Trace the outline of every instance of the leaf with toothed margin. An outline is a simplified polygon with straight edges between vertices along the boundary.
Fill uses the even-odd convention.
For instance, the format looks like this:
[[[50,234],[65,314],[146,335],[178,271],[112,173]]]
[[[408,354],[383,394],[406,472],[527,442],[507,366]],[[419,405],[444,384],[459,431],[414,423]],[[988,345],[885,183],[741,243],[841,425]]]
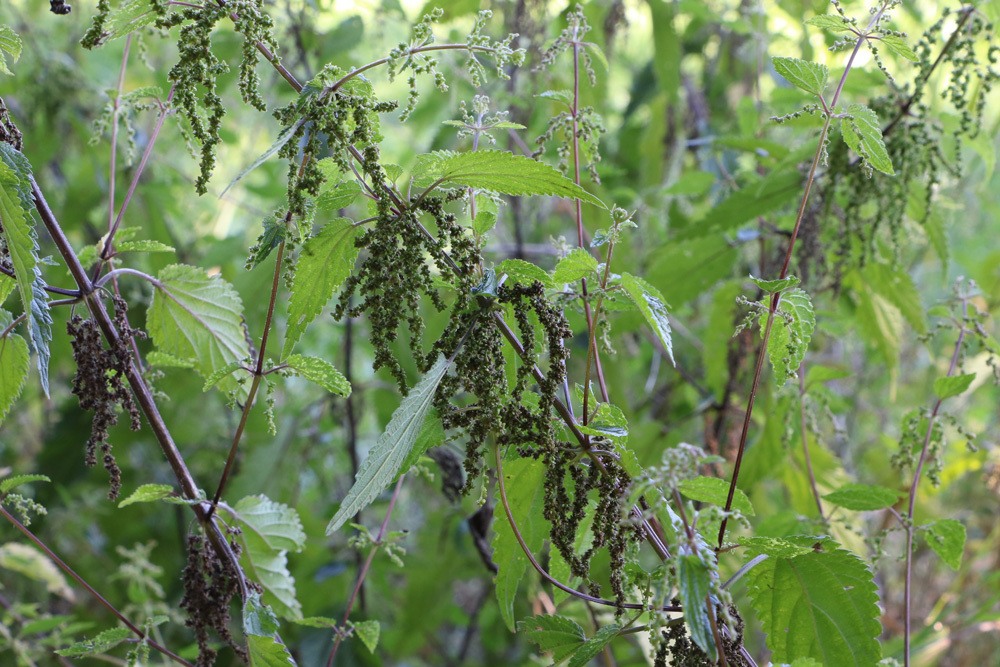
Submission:
[[[666,303],[661,293],[652,285],[640,278],[624,272],[621,277],[621,284],[628,296],[638,309],[648,324],[657,335],[672,363],[676,365],[673,354],[671,331]]]
[[[434,395],[452,362],[442,355],[425,375],[412,389],[393,414],[385,430],[358,469],[355,482],[327,527],[325,534],[329,535],[336,531],[348,520],[370,504],[396,476],[417,440],[425,420],[432,407]]]
[[[32,214],[34,210],[30,164],[26,157],[9,144],[0,142],[0,228],[7,245],[26,319],[28,352],[36,355],[41,385],[47,397],[49,393],[48,372],[52,320],[39,265],[38,249]]]
[[[198,267],[175,264],[161,270],[155,282],[152,302],[147,314],[147,329],[158,350],[174,357],[193,360],[195,370],[204,378],[214,380],[213,375],[225,368],[233,369],[217,383],[222,391],[236,391],[244,400],[249,392],[246,384],[240,385],[237,381],[239,371],[235,363],[250,357],[250,352],[243,325],[243,308],[241,299],[232,286],[217,276],[209,276],[205,270]]]
[[[497,150],[481,150],[473,152],[456,153],[445,150],[419,156],[413,171],[418,185],[426,186],[436,182],[486,190],[514,196],[525,195],[549,195],[580,200],[603,208],[607,208],[601,200],[588,192],[551,166],[528,157]]]

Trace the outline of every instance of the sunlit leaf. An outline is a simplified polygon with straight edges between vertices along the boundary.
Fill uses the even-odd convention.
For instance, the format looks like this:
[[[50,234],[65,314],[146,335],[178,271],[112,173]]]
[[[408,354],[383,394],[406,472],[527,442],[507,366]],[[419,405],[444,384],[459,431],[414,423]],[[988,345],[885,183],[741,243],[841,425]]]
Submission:
[[[602,201],[568,179],[553,167],[527,157],[497,150],[480,150],[475,152],[454,153],[442,151],[420,156],[414,170],[419,185],[429,185],[436,182],[453,184],[517,196],[532,195],[549,195],[577,199],[606,209]]]
[[[821,95],[827,84],[829,76],[829,69],[824,65],[791,57],[773,57],[772,62],[776,72],[793,85],[813,95]]]

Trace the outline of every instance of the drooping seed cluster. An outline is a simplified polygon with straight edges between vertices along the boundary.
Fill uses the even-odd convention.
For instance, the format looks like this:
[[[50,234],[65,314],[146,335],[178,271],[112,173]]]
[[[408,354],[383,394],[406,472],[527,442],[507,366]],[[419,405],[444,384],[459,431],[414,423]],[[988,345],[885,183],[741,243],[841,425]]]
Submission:
[[[115,325],[120,334],[112,348],[104,348],[102,335],[93,319],[85,319],[75,314],[67,324],[77,370],[74,377],[72,393],[77,396],[81,407],[94,413],[91,432],[85,447],[85,461],[87,466],[96,466],[99,451],[102,463],[110,478],[109,498],[116,499],[121,489],[121,474],[109,441],[109,429],[117,423],[120,409],[129,412],[131,430],[141,429],[140,415],[125,380],[126,370],[131,362],[129,346],[131,340],[145,337],[145,333],[130,326],[126,317],[127,305],[122,298],[114,296]]]
[[[945,8],[940,19],[926,31],[913,50],[919,58],[914,84],[898,85],[890,79],[891,93],[867,102],[883,122],[885,145],[896,175],[867,174],[854,164],[846,147],[838,141],[831,144],[828,177],[821,182],[820,196],[825,244],[832,249],[827,261],[835,284],[848,269],[866,264],[880,242],[888,241],[894,262],[908,246],[913,235],[906,232],[907,219],[923,226],[932,244],[944,235],[933,215],[934,195],[945,176],[958,177],[962,167],[959,149],[981,132],[985,99],[1000,75],[1000,44],[996,40],[994,27],[970,6],[955,13]],[[946,87],[943,96],[959,116],[957,126],[949,130],[939,124],[932,109],[934,89],[929,86],[933,72],[944,72]],[[965,24],[951,36],[942,32],[957,19]],[[978,50],[986,51],[985,59],[976,56]],[[955,147],[954,154],[945,149],[949,144]]]
[[[250,660],[244,646],[233,637],[230,630],[230,604],[238,589],[237,579],[230,566],[218,556],[201,534],[188,535],[187,546],[187,562],[182,575],[184,594],[179,606],[187,613],[185,625],[194,631],[199,650],[196,667],[209,667],[214,665],[217,652],[213,645],[213,633],[223,640],[246,663]],[[238,545],[232,542],[231,547],[238,552]]]

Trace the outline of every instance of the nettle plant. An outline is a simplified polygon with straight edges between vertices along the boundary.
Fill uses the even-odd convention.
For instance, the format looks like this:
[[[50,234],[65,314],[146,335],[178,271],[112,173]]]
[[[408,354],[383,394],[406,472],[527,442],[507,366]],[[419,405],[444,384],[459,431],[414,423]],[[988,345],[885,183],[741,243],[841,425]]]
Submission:
[[[745,630],[762,628],[774,664],[884,665],[882,637],[902,634],[902,647],[888,651],[911,665],[913,561],[918,536],[955,569],[966,544],[963,524],[952,518],[920,523],[915,512],[922,482],[940,483],[946,437],[976,438],[941,407],[970,388],[978,377],[969,360],[998,354],[974,284],[963,280],[929,326],[914,283],[901,264],[913,226],[923,228],[944,262],[948,251],[935,194],[940,183],[959,174],[956,148],[979,133],[997,58],[991,27],[971,4],[937,22],[916,42],[892,28],[890,0],[855,18],[839,5],[805,23],[831,37],[835,67],[792,57],[773,57],[771,65],[799,109],[773,118],[811,144],[767,164],[768,174],[723,198],[697,232],[680,224],[676,239],[728,233],[795,200],[795,216],[760,259],[761,276],[727,284],[712,297],[711,318],[722,353],[705,374],[728,376],[717,408],[720,420],[744,390],[741,427],[731,447],[671,444],[644,466],[629,443],[631,425],[607,378],[624,359],[615,346],[650,348],[696,388],[674,348],[670,297],[618,258],[658,215],[598,198],[604,121],[581,93],[609,66],[580,6],[565,12],[565,27],[537,59],[536,79],[571,71],[569,89],[551,89],[532,101],[555,109],[535,146],[503,151],[496,143],[527,128],[491,106],[490,77],[508,86],[534,45],[489,35],[492,12],[481,11],[461,41],[437,41],[438,10],[428,12],[387,56],[356,67],[327,64],[304,83],[281,61],[275,25],[261,0],[101,2],[81,44],[91,50],[124,39],[121,76],[93,136],[111,138],[110,212],[104,237],[83,249],[73,246],[25,155],[15,116],[0,105],[0,295],[18,314],[0,313],[0,416],[9,415],[25,385],[32,356],[42,391],[48,394],[54,307],[72,308],[66,329],[76,370],[70,391],[93,417],[83,454],[88,467],[102,463],[121,512],[138,503],[175,504],[189,511],[180,603],[169,605],[150,545],[118,549],[131,603],[120,609],[29,527],[46,509],[23,490],[48,480],[44,474],[17,474],[0,480],[0,512],[25,540],[4,545],[4,565],[53,582],[65,598],[90,595],[121,624],[77,643],[80,629],[38,605],[6,608],[1,645],[25,661],[113,654],[124,649],[126,663],[214,664],[220,651],[252,665],[292,664],[300,649],[282,639],[294,625],[325,630],[322,657],[333,665],[345,639],[378,651],[380,620],[353,614],[378,552],[405,566],[404,534],[387,529],[410,471],[438,464],[446,496],[476,505],[468,530],[494,578],[500,620],[556,662],[581,667],[635,640],[652,665],[754,665]],[[168,118],[197,154],[196,193],[209,192],[228,118],[219,80],[230,69],[212,39],[233,31],[239,43],[238,87],[243,104],[280,122],[278,138],[221,193],[239,188],[270,160],[288,161],[286,184],[244,259],[249,272],[270,271],[262,330],[249,326],[238,290],[206,267],[177,262],[150,273],[129,264],[135,253],[175,253],[174,248],[123,225]],[[349,351],[356,321],[367,323],[372,366],[403,395],[318,535],[286,499],[229,492],[255,412],[280,438],[283,390],[297,376],[342,399],[351,439],[355,438],[354,373],[302,348],[330,304]],[[804,366],[824,320],[810,292],[849,303],[892,374],[898,373],[900,317],[922,336],[950,336],[953,346],[930,407],[906,414],[893,463],[898,482],[878,486],[843,482],[822,495],[812,461],[837,397],[823,384],[846,376],[830,366]],[[157,381],[174,372],[190,372],[224,395],[233,416],[228,447],[210,488],[199,486],[161,405]],[[404,168],[383,159],[386,114],[419,114],[422,79],[445,91],[461,78],[478,92],[448,120],[454,148],[419,154]],[[347,536],[362,558],[341,618],[308,616],[287,563],[310,542]],[[754,529],[751,485],[740,474],[759,448],[787,447],[815,504],[815,515],[779,529]],[[572,225],[552,267],[490,251],[510,201],[562,199]],[[159,447],[174,479],[168,483],[123,478],[110,435],[122,412]],[[123,89],[130,45],[171,39],[177,53],[167,88]],[[882,628],[876,567],[903,568],[903,629]],[[881,97],[854,98],[846,85],[865,52],[887,80]],[[954,118],[936,119],[929,101],[931,75],[948,66]],[[269,65],[297,96],[277,109],[263,97],[259,71]],[[116,154],[131,160],[143,148],[123,202],[115,209]],[[0,28],[1,72],[18,63],[22,40],[7,26]],[[378,96],[379,78],[405,78],[410,92],[404,105]],[[889,515],[863,558],[861,512]],[[763,395],[768,404],[767,431],[754,449],[755,403]],[[383,519],[374,532],[357,517],[387,496]],[[47,277],[52,263],[63,263],[76,286],[56,287]],[[546,613],[518,617],[526,589]],[[138,118],[153,112],[153,128],[137,144]],[[644,323],[645,334],[618,331],[631,317]],[[129,307],[146,309],[145,327],[129,322]],[[672,23],[674,9],[655,8],[653,19]],[[58,259],[43,256],[42,237],[50,238]],[[678,46],[659,33],[658,55]],[[754,364],[741,371],[740,346]]]

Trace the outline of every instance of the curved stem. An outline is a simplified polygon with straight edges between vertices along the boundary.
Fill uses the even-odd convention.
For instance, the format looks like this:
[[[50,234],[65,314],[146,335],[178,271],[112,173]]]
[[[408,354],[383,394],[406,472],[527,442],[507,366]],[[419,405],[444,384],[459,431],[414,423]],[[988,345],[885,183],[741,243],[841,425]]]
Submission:
[[[494,456],[501,502],[506,516],[516,540],[532,566],[543,579],[557,588],[573,596],[588,602],[605,606],[618,607],[618,603],[614,601],[596,597],[577,590],[561,582],[548,573],[538,562],[527,545],[517,525],[512,513],[506,491],[499,447],[494,444]],[[629,609],[675,612],[681,610],[680,605],[669,605],[658,607],[634,603],[623,603],[622,608]]]
[[[93,283],[93,289],[101,289],[104,285],[122,275],[133,275],[139,277],[148,282],[155,287],[162,287],[162,283],[154,277],[139,270],[126,267],[122,267],[111,271],[100,277],[97,281]]]

